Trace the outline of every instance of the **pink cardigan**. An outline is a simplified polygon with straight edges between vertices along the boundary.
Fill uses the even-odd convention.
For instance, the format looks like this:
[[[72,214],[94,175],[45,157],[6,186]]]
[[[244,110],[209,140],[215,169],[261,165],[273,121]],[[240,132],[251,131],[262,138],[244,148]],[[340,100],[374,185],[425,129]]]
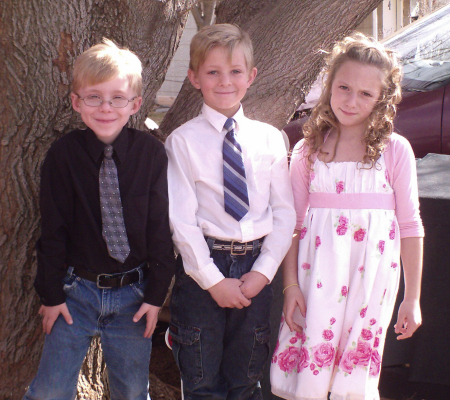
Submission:
[[[391,202],[389,196],[381,194],[378,200],[376,195],[372,195],[373,199],[367,198],[368,201],[374,200],[368,208],[384,208],[375,204],[386,204],[386,209],[394,209],[400,229],[400,237],[424,237],[424,230],[420,216],[419,207],[416,165],[414,154],[407,139],[393,132],[385,152],[385,161],[390,183],[394,191],[394,198]],[[310,182],[310,172],[307,165],[307,160],[305,156],[307,150],[303,139],[294,148],[290,165],[291,183],[293,188],[295,207],[297,214],[296,230],[300,230],[310,202],[309,186]],[[357,203],[363,198],[365,194],[347,194],[345,204]],[[346,206],[335,205],[339,208],[354,208],[351,206]]]

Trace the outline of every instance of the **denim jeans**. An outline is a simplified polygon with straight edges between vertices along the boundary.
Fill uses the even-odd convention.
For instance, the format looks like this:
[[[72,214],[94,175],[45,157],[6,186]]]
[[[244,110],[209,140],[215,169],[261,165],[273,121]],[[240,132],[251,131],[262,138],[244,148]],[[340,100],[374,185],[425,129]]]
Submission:
[[[107,367],[111,396],[111,400],[149,400],[148,387],[149,365],[152,341],[143,337],[146,325],[145,315],[138,323],[133,323],[132,318],[143,302],[143,294],[147,281],[141,278],[139,282],[120,288],[104,289],[97,288],[97,284],[73,275],[73,268],[69,268],[68,273],[64,279],[64,289],[66,293],[66,302],[74,323],[68,326],[61,314],[57,319],[50,334],[46,335],[42,356],[37,374],[23,400],[66,400],[75,399],[79,372],[93,336],[100,336],[104,356]]]
[[[170,333],[173,339],[172,348],[174,356],[181,373],[185,400],[217,400],[221,399],[234,400],[261,400],[262,396],[259,380],[262,376],[263,368],[270,355],[269,350],[270,328],[269,321],[271,304],[273,296],[271,285],[267,285],[253,300],[250,306],[242,309],[230,308],[221,308],[213,299],[208,291],[202,289],[194,280],[184,273],[181,257],[178,256],[176,280],[172,292]],[[211,255],[216,265],[225,276],[231,278],[239,278],[250,270],[260,251],[242,256],[233,256],[228,252],[212,251]]]

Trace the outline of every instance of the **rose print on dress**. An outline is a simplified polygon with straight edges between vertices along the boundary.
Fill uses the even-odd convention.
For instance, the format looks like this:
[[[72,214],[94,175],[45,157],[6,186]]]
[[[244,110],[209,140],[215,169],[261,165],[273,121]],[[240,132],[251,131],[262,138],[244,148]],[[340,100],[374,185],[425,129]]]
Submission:
[[[345,185],[343,181],[336,181],[336,193],[340,194],[340,193],[344,191],[345,187]]]
[[[377,245],[377,249],[379,250],[380,254],[383,254],[384,252],[385,242],[384,240],[380,240],[378,244]]]
[[[333,339],[334,335],[332,331],[328,329],[327,329],[323,331],[322,336],[326,341],[329,341]]]
[[[333,363],[335,355],[335,349],[332,344],[328,342],[329,343],[321,343],[311,348],[311,356],[312,360],[315,364],[315,366],[319,368],[323,368],[331,366]]]
[[[377,337],[375,337],[373,347],[376,348],[379,346],[379,338]]]
[[[310,357],[306,348],[302,347],[299,349],[293,346],[289,347],[278,355],[278,365],[282,371],[284,371],[286,377],[293,372],[301,372],[304,368],[308,367],[309,363]]]
[[[307,232],[307,228],[306,227],[302,227],[300,231],[300,240],[304,239],[305,236]]]
[[[373,350],[371,356],[370,370],[369,375],[373,377],[377,377],[379,375],[380,371],[381,361],[381,357],[377,350]]]
[[[336,230],[337,234],[341,236],[345,235],[348,229],[348,227],[349,219],[342,214],[339,217],[338,222],[333,226],[337,226]]]
[[[342,286],[339,299],[338,302],[341,302],[346,296],[347,298],[348,292],[348,290],[347,286]]]
[[[336,321],[336,320],[334,317],[330,319],[330,325],[333,325]]]
[[[321,244],[321,241],[319,236],[316,236],[315,242],[315,246],[316,250]]]
[[[389,238],[390,240],[394,240],[395,238],[395,223],[396,222],[392,221],[391,228],[389,232]]]
[[[318,289],[322,288],[322,284],[320,280],[318,280],[317,283],[317,287]]]
[[[370,321],[370,324],[371,326],[376,324],[376,319],[372,318]]]
[[[368,329],[362,329],[361,334],[361,336],[364,340],[368,341],[372,339],[373,337],[373,336],[372,332]]]
[[[367,310],[368,306],[365,307],[360,310],[360,317],[363,318],[365,317]]]
[[[362,242],[364,239],[366,234],[366,230],[362,228],[361,228],[356,231],[355,230],[354,236],[354,240],[357,242]]]
[[[397,264],[397,263],[392,262],[391,264],[391,268],[396,269],[398,265]]]

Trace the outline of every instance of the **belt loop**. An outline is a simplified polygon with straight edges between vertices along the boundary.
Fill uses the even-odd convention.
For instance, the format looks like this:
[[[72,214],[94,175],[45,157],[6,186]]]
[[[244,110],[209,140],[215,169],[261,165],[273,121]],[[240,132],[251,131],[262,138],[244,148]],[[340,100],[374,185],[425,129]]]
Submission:
[[[215,241],[215,238],[206,236],[205,237],[210,253],[210,256],[213,250],[213,246]]]
[[[254,257],[258,256],[260,252],[259,245],[259,239],[255,239],[254,241],[253,239],[253,245],[252,256]]]

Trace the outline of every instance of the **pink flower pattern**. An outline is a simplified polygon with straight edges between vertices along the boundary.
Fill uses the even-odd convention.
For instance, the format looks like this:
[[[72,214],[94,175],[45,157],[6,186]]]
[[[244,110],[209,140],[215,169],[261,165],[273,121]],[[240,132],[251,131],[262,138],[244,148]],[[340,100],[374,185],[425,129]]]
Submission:
[[[348,218],[342,215],[341,215],[339,219],[339,221],[338,225],[336,229],[337,234],[341,236],[345,235],[348,229],[348,225],[349,221]]]
[[[317,316],[322,320],[321,329],[317,330],[318,326],[312,326],[311,332],[302,324],[305,331],[301,334],[295,332],[288,336],[284,342],[285,348],[274,352],[272,362],[283,371],[286,377],[290,374],[297,374],[306,369],[308,376],[316,376],[322,373],[322,368],[331,368],[335,365],[343,373],[350,375],[355,368],[364,368],[371,377],[379,377],[381,366],[381,357],[378,351],[382,340],[383,329],[377,325],[382,317],[376,305],[371,304],[371,310],[367,310],[369,302],[367,298],[358,311],[362,320],[354,326],[356,330],[352,336],[352,327],[346,326],[343,331],[339,321],[337,330],[335,329],[336,317]],[[390,256],[393,247],[390,241],[397,239],[395,220],[390,219],[391,225],[380,224],[376,236],[372,231],[372,222],[370,227],[360,220],[341,214],[333,217],[334,227],[338,236],[345,236],[349,230],[348,242],[359,243],[355,248],[364,248],[367,241],[378,254]],[[338,281],[330,283],[326,276],[315,276],[317,289],[323,288],[327,291],[340,290],[340,301],[349,296],[349,289],[345,281]],[[312,235],[313,230],[307,225],[300,230],[300,238],[313,242],[316,250],[320,247],[319,253],[328,245],[328,240],[319,230],[317,235]],[[366,265],[353,265],[361,275],[361,279],[354,280],[355,284],[355,294],[359,284],[370,284],[369,279],[373,279],[372,266],[370,259]],[[334,183],[337,194],[351,191],[349,183],[338,178]],[[312,259],[304,255],[304,262],[300,262],[301,270],[308,271],[301,274],[302,279],[310,275]],[[379,282],[377,290],[387,287],[387,282]],[[383,171],[386,181],[389,181],[388,171]],[[394,270],[399,266],[395,262],[391,262],[391,266]],[[378,182],[377,188],[380,192],[383,182]],[[311,339],[318,339],[315,345],[311,346]],[[335,237],[336,243],[345,243],[339,238]],[[318,174],[310,173],[311,181]],[[312,258],[314,247],[311,246],[309,250]],[[389,239],[385,237],[389,226]],[[334,315],[341,315],[330,308]],[[310,245],[302,242],[301,247]],[[319,188],[322,182],[315,182]],[[344,348],[338,350],[342,344]],[[321,334],[322,338],[315,337]],[[390,186],[385,184],[385,188]],[[359,326],[363,323],[364,327]]]
[[[303,270],[309,270],[311,266],[310,265],[310,264],[305,262],[305,263],[302,264],[301,267]]]
[[[304,239],[305,236],[307,232],[307,228],[306,227],[302,227],[302,229],[300,231],[300,240]]]
[[[360,313],[360,317],[363,318],[365,317],[367,310],[368,307],[367,306],[365,307],[362,309],[361,309]]]
[[[326,367],[331,366],[334,360],[335,354],[335,350],[332,344],[328,342],[329,343],[320,343],[315,346],[311,348],[311,356],[317,367],[322,368]]]
[[[381,361],[381,357],[377,350],[373,350],[371,356],[370,370],[369,375],[373,377],[377,377],[379,375],[380,371]]]
[[[373,336],[372,332],[368,329],[362,329],[361,334],[361,336],[364,340],[368,341],[372,339],[373,337]]]
[[[306,348],[302,346],[299,350],[297,347],[289,347],[278,355],[278,365],[282,371],[286,372],[287,374],[291,374],[295,369],[298,374],[302,370],[309,365],[310,357]]]
[[[389,232],[389,238],[390,240],[394,240],[395,238],[395,222],[393,221],[391,225],[391,228]]]
[[[316,236],[315,242],[315,246],[316,250],[321,244],[321,241],[319,236]]]
[[[328,329],[323,331],[322,336],[326,341],[329,341],[333,339],[334,335],[332,331]]]
[[[381,240],[380,240],[378,244],[378,249],[382,255],[384,253],[385,241]]]
[[[360,242],[363,241],[366,233],[366,230],[361,228],[355,232],[354,235],[354,239],[356,242]]]
[[[344,191],[344,189],[345,185],[343,181],[338,181],[340,182],[336,182],[336,193],[340,194],[340,193]]]

